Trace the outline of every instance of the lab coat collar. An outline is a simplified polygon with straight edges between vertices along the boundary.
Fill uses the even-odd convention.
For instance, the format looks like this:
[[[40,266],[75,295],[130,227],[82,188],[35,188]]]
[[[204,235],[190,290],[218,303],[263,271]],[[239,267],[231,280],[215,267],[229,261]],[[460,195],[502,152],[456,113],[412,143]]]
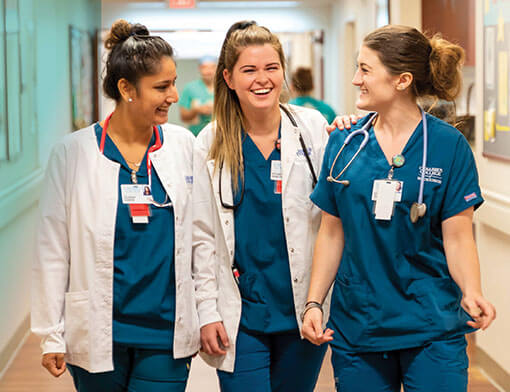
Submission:
[[[151,153],[150,158],[156,173],[158,176],[165,190],[173,204],[179,203],[181,199],[177,195],[178,189],[185,189],[184,174],[177,169],[176,162],[172,159],[164,159],[164,157],[177,156],[177,154],[167,153],[167,150],[171,150],[173,146],[167,142],[167,138],[164,136],[161,148]]]
[[[281,150],[282,172],[282,192],[285,193],[287,183],[291,171],[297,156],[300,147],[299,140],[299,136],[300,132],[298,127],[294,127],[286,113],[280,108],[281,116]],[[295,113],[291,113],[296,121],[297,121]]]

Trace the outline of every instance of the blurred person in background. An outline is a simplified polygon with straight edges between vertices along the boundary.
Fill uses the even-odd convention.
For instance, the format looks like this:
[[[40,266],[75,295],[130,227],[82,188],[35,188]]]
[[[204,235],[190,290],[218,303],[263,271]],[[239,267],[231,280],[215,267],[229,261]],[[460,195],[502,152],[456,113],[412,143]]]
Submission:
[[[213,85],[217,62],[216,58],[209,56],[204,56],[199,61],[199,65],[200,79],[191,82],[185,85],[182,91],[181,97],[179,101],[181,120],[188,125],[188,127],[195,136],[211,121],[211,117],[213,106],[214,87]]]
[[[326,103],[313,97],[312,94],[314,87],[313,77],[311,69],[306,67],[299,67],[292,73],[290,89],[294,98],[289,101],[290,104],[312,108],[320,111],[329,123],[331,123],[335,120],[336,114],[332,107]]]

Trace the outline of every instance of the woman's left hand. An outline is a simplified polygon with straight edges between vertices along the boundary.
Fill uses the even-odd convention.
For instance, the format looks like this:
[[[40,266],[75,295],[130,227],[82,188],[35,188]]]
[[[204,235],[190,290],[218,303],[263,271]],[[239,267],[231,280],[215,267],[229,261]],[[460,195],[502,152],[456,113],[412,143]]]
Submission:
[[[477,294],[473,295],[466,295],[462,297],[461,305],[464,309],[475,321],[468,321],[467,324],[473,328],[485,330],[492,322],[496,316],[496,310],[494,306],[484,298],[482,294]]]
[[[337,116],[333,122],[325,128],[329,134],[338,128],[339,130],[350,129],[352,124],[354,126],[361,117],[354,114],[350,114],[352,115],[347,115]]]

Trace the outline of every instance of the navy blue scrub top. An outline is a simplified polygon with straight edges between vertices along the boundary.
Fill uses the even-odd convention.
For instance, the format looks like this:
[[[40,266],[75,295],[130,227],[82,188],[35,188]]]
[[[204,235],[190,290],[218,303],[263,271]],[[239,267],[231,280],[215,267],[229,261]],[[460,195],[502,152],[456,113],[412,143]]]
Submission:
[[[133,224],[130,215],[128,205],[122,203],[120,184],[131,184],[131,170],[108,134],[105,140],[104,153],[105,157],[120,164],[117,213],[116,217],[114,245],[113,322],[113,341],[119,344],[135,347],[151,349],[172,349],[175,314],[175,278],[174,255],[174,213],[172,207],[159,208],[151,206],[151,214],[148,224]],[[151,171],[152,193],[156,201],[163,202],[166,193],[153,167]],[[138,184],[148,184],[147,169],[147,151],[137,173]],[[99,146],[101,138],[102,127],[97,123],[94,128]],[[155,134],[150,140],[149,147],[155,143]],[[163,144],[163,135],[161,128],[157,128]]]
[[[234,213],[235,227],[235,251],[234,262],[240,273],[239,286],[242,299],[242,310],[240,327],[249,331],[261,333],[275,333],[298,329],[295,313],[286,240],[283,219],[281,194],[275,194],[275,181],[270,179],[271,160],[280,160],[280,151],[274,149],[267,161],[249,136],[245,132],[242,147],[244,163],[244,199]],[[234,194],[234,202],[239,203],[241,191]]]
[[[395,203],[394,215],[390,221],[376,220],[373,212],[372,189],[374,180],[387,178],[390,166],[371,129],[368,143],[341,178],[350,180],[349,187],[327,181],[332,163],[349,132],[335,130],[331,135],[326,149],[319,182],[311,196],[312,201],[322,210],[341,218],[346,239],[340,266],[335,279],[329,325],[335,331],[333,347],[362,352],[375,352],[422,346],[429,341],[454,337],[473,330],[465,324],[470,318],[460,306],[461,291],[450,276],[443,247],[441,222],[473,206],[477,208],[483,201],[478,183],[478,176],[472,152],[466,140],[457,129],[428,114],[428,151],[424,190],[424,201],[427,205],[426,215],[413,225],[409,217],[410,206],[418,199],[423,149],[423,123],[418,125],[404,149],[405,165],[394,170],[394,179],[403,181],[402,201]],[[332,175],[337,176],[359,147],[364,136],[358,135],[348,144],[338,159]],[[368,119],[368,115],[352,129],[359,129]]]

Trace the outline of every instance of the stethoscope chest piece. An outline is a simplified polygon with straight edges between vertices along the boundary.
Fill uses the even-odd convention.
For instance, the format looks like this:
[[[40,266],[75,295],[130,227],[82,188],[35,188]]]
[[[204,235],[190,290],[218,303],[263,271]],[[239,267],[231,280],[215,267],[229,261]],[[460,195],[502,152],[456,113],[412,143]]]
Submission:
[[[411,207],[410,212],[410,219],[412,223],[415,223],[426,214],[426,212],[427,208],[425,203],[422,203],[414,202]]]

